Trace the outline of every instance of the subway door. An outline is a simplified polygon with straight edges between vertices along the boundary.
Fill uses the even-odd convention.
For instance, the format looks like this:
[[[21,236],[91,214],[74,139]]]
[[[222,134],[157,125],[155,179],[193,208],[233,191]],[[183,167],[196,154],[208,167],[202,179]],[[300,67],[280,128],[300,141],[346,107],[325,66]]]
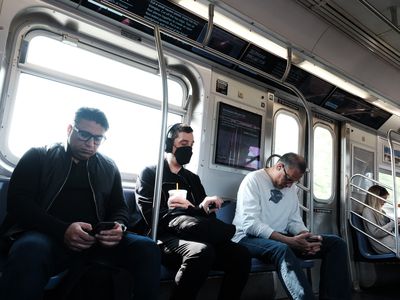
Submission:
[[[354,174],[360,174],[366,177],[357,177],[351,182],[366,191],[372,183],[369,179],[376,179],[376,155],[377,135],[373,132],[369,132],[351,124],[347,123],[342,125],[342,138],[341,140],[343,152],[341,162],[342,167],[341,202],[342,211],[341,212],[341,231],[347,242],[350,258],[350,268],[353,285],[358,290],[360,286],[368,288],[383,282],[390,277],[388,270],[390,264],[376,264],[357,260],[355,254],[359,251],[355,248],[357,245],[353,239],[352,230],[349,224],[348,217],[348,210],[350,209],[360,214],[362,211],[363,205],[351,200],[350,196],[355,199],[365,199],[365,194],[362,190],[350,188],[349,181]]]
[[[313,217],[314,223],[314,232],[319,233],[338,233],[337,218],[337,206],[338,200],[337,196],[338,168],[336,163],[338,155],[338,124],[333,120],[321,115],[313,115],[313,128],[312,132],[314,141],[312,150],[307,156],[306,147],[308,140],[306,128],[306,115],[303,108],[285,100],[280,99],[275,102],[273,111],[272,153],[280,155],[289,152],[293,152],[305,156],[306,160],[313,159],[313,178],[311,178],[311,184],[313,188],[314,213]],[[310,211],[304,193],[299,188],[299,198],[305,224],[310,228]],[[302,184],[307,183],[304,179]]]
[[[351,177],[355,174],[360,174],[368,178],[375,179],[376,169],[376,150],[377,138],[376,134],[366,131],[351,124],[345,123],[342,127],[342,135],[341,144],[342,153],[340,162],[342,170],[341,175],[340,205],[342,209],[340,214],[342,235],[345,236],[349,234],[346,229],[348,220],[347,208],[349,207],[349,195],[361,200],[366,195],[363,193],[359,194],[358,190],[349,189],[349,182]],[[353,183],[366,190],[372,183],[368,179],[357,178],[357,181]],[[357,212],[362,211],[362,206],[357,203],[351,203],[351,208]]]

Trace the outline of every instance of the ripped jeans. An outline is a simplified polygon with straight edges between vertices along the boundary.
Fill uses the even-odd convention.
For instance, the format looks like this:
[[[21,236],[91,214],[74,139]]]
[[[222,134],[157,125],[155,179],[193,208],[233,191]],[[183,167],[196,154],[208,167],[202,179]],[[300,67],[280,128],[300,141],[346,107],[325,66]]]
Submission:
[[[320,274],[319,299],[336,299],[344,300],[351,299],[351,286],[348,269],[347,256],[347,248],[345,243],[340,237],[333,235],[322,235],[323,239],[321,250],[315,255],[305,257],[300,255],[286,244],[279,241],[251,236],[246,236],[238,243],[245,246],[249,249],[252,257],[256,257],[266,263],[271,263],[275,265],[278,276],[287,294],[291,299],[300,300],[310,300],[315,299],[312,289],[301,267],[301,258],[308,259],[318,258],[322,259]]]

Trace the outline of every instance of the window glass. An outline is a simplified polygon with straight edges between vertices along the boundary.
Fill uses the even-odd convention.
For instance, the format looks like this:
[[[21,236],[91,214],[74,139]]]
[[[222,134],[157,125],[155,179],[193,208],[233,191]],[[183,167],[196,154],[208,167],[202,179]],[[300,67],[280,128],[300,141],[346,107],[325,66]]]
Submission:
[[[134,93],[143,96],[162,101],[161,77],[157,75],[107,57],[78,47],[70,43],[66,43],[46,36],[35,36],[30,41],[26,59],[26,63],[33,64],[67,74],[86,79],[115,88]],[[183,91],[181,85],[175,81],[168,80],[169,103],[181,106],[183,99]]]
[[[374,179],[375,161],[375,153],[372,151],[355,146],[353,148],[353,166],[352,175],[357,174],[361,174],[368,178],[357,177],[353,183],[357,186],[362,188],[366,190],[373,185],[373,182],[367,178]]]
[[[391,174],[391,172],[381,169],[379,172],[379,182],[380,182],[390,187],[393,187],[393,178]],[[396,182],[397,194],[396,193],[398,203],[400,203],[400,178],[398,175],[396,178]],[[393,193],[393,189],[391,190],[389,190],[390,195],[388,198],[388,200],[392,200],[392,202],[394,198]]]
[[[286,112],[279,112],[276,117],[275,122],[274,142],[274,146],[273,153],[275,154],[282,155],[289,152],[299,153],[299,134],[300,132],[299,123],[296,115]]]
[[[106,114],[111,128],[106,133],[107,140],[99,147],[99,151],[114,159],[122,172],[127,173],[138,173],[144,166],[157,163],[160,136],[161,120],[161,111],[159,110],[115,98],[31,75],[23,74],[20,77],[10,130],[9,147],[13,154],[19,157],[32,146],[41,146],[56,142],[66,142],[67,136],[67,125],[73,122],[74,113],[79,107],[86,106],[99,108]],[[181,115],[169,114],[168,119],[169,124],[182,121]]]
[[[313,165],[313,185],[314,197],[320,200],[328,200],[332,197],[333,181],[333,139],[332,132],[326,128],[318,125],[314,129],[314,142]]]

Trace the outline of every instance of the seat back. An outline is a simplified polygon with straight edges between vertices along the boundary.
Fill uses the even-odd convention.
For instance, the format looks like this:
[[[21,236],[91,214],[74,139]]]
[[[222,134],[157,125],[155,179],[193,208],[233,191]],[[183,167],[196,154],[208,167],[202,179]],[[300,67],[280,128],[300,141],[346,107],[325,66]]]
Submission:
[[[147,224],[145,222],[140,209],[138,205],[137,206],[135,190],[132,188],[124,188],[124,195],[126,203],[127,203],[129,216],[128,227],[129,230],[136,233],[145,235],[149,232],[147,232],[148,228]]]
[[[5,217],[7,208],[7,194],[9,182],[9,179],[7,178],[0,178],[0,224],[2,223]]]
[[[226,201],[226,205],[225,205],[220,209],[216,211],[217,218],[221,220],[226,223],[231,224],[233,220],[235,215],[236,205],[236,201]]]

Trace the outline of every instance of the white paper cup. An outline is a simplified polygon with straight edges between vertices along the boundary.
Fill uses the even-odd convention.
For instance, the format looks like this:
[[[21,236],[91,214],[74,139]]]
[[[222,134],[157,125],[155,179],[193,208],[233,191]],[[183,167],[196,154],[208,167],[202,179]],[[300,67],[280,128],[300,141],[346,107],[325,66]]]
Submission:
[[[170,197],[173,196],[179,196],[181,198],[186,199],[187,195],[187,190],[183,189],[172,189],[174,190],[169,190],[168,192]]]

